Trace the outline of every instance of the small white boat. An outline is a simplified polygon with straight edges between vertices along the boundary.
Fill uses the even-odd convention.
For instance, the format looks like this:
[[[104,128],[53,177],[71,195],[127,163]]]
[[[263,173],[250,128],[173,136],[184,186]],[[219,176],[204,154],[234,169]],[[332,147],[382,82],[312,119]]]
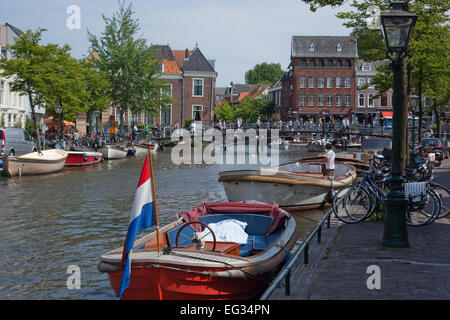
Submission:
[[[135,144],[134,147],[136,151],[136,156],[141,155],[147,155],[148,153],[148,148],[150,145],[151,149],[151,152],[154,153],[158,150],[158,145],[156,144]]]
[[[50,150],[45,150],[40,153],[36,152],[30,153],[17,157],[13,156],[5,157],[3,160],[3,173],[10,176],[35,175],[45,174],[57,172],[63,170],[68,153],[66,151],[58,149],[48,149]]]
[[[97,150],[99,151],[98,152],[102,153],[104,159],[110,159],[108,160],[115,159],[121,159],[126,158],[128,151],[128,149],[124,149],[120,146],[112,145],[107,145]]]
[[[275,204],[281,207],[290,207],[296,210],[308,209],[322,206],[330,202],[330,190],[336,191],[350,184],[356,179],[357,175],[355,167],[346,163],[335,163],[335,171],[333,176],[325,176],[325,159],[315,159],[303,161],[291,162],[280,165],[277,170],[276,168],[253,170],[245,170],[225,171],[219,173],[219,180],[223,184],[228,200],[233,202],[244,201],[257,201],[270,204]]]

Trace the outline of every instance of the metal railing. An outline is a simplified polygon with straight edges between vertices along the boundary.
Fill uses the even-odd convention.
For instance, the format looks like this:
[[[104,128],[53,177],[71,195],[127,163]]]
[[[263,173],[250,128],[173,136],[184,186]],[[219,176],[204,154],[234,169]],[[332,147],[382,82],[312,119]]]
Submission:
[[[301,245],[295,252],[284,267],[281,270],[276,277],[265,291],[260,298],[260,300],[267,300],[283,280],[285,281],[285,295],[290,296],[290,282],[292,269],[302,254],[304,258],[304,264],[309,264],[309,249],[310,243],[313,237],[317,235],[317,242],[321,244],[321,237],[322,227],[325,222],[327,223],[327,228],[330,229],[331,215],[334,213],[333,206],[324,216],[321,220],[307,237],[301,244]],[[336,206],[341,202],[343,197],[336,202]]]

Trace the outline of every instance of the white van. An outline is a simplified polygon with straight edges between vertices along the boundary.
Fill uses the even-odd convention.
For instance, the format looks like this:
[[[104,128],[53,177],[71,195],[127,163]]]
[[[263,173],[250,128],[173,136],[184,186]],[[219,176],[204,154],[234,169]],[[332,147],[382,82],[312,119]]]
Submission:
[[[32,152],[38,151],[36,145],[32,137],[28,132],[21,128],[0,128],[0,156],[8,156],[13,155],[18,156]]]

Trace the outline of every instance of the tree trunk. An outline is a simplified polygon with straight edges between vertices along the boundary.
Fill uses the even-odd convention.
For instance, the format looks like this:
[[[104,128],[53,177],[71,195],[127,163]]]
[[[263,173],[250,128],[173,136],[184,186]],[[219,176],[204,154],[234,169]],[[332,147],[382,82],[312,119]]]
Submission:
[[[434,113],[435,111],[436,127],[436,135],[434,135],[438,138],[440,138],[441,125],[440,122],[440,116],[437,104],[436,103],[433,105]]]
[[[423,74],[422,70],[420,70],[419,77],[418,89],[419,103],[419,114],[418,133],[418,140],[417,142],[419,145],[422,141],[422,119],[423,115],[422,98],[422,86]]]
[[[36,146],[39,154],[41,154],[42,153],[41,148],[41,143],[39,130],[37,126],[35,111],[35,106],[33,103],[33,101],[31,93],[28,93],[28,96],[32,114],[32,118],[35,131]]]

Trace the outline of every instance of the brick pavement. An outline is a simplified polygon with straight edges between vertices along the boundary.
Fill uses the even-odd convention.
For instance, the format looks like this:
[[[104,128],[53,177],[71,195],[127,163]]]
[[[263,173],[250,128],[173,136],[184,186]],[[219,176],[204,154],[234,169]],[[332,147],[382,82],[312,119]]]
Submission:
[[[321,243],[312,242],[310,246],[309,265],[304,265],[301,257],[292,272],[291,281],[291,296],[285,296],[283,284],[274,291],[270,299],[277,300],[338,300],[342,299],[359,300],[382,300],[386,299],[407,300],[450,300],[450,219],[446,218],[437,220],[430,225],[419,227],[408,227],[408,239],[411,247],[403,248],[384,247],[381,240],[383,235],[384,227],[383,222],[364,222],[351,225],[344,224],[333,218],[330,229],[323,228]],[[441,167],[433,170],[434,181],[450,187],[450,161],[446,160]],[[367,282],[372,273],[367,273],[367,268],[372,265],[378,266],[380,271],[380,289],[368,289]]]

